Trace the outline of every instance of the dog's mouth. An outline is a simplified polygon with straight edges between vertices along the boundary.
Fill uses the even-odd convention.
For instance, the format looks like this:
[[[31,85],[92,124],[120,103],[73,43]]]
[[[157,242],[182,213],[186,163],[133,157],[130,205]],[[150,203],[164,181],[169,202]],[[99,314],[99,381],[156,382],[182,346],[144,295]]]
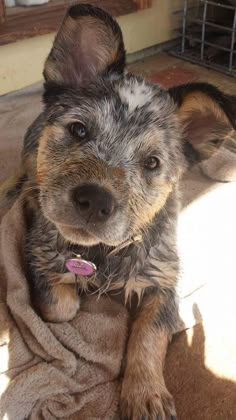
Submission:
[[[53,223],[63,238],[70,243],[77,245],[81,245],[85,247],[89,247],[101,244],[113,247],[121,244],[131,236],[130,224],[127,215],[123,212],[117,212],[114,218],[109,219],[107,222],[102,222],[90,220],[87,221],[82,219],[76,211],[68,205],[69,201],[64,204],[63,211],[59,205],[56,206],[54,200],[51,204],[49,200],[45,200],[41,200],[41,206],[44,216]]]
[[[113,246],[111,247],[117,246],[124,242],[124,240],[127,240],[127,237],[121,239],[116,241],[109,239],[103,235],[101,237],[83,228],[78,228],[74,226],[62,224],[56,224],[58,230],[65,239],[74,244],[76,244],[81,245],[87,247],[98,245],[100,243],[102,243],[108,246]]]
[[[69,240],[74,243],[85,246],[93,246],[105,241],[99,239],[85,230],[86,229],[72,227],[67,225],[62,225],[58,226],[58,229],[65,238],[65,239]],[[113,250],[109,252],[109,256],[114,254],[121,249],[129,245],[134,242],[139,242],[142,238],[142,234],[137,234],[122,241],[109,243],[106,240],[105,244],[114,248]]]
[[[57,224],[57,227],[63,237],[71,242],[76,244],[80,244],[86,246],[90,246],[95,245],[101,242],[101,240],[86,230],[82,228],[76,228],[78,227],[62,224]]]

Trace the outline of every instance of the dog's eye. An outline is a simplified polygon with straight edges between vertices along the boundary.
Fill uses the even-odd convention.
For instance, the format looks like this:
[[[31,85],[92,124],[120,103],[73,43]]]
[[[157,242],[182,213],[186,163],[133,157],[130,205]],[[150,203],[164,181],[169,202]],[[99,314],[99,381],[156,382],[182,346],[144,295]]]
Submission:
[[[87,136],[87,130],[84,124],[80,122],[76,122],[69,125],[69,130],[70,132],[73,136],[82,140],[86,138]]]
[[[160,165],[160,159],[158,157],[154,156],[150,156],[145,160],[144,164],[145,168],[149,170],[153,170],[157,169]]]

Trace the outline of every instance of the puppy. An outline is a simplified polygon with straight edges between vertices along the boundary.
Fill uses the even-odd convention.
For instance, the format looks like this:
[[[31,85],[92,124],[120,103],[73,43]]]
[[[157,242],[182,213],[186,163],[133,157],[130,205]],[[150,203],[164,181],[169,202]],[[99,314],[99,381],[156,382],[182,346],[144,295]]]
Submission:
[[[114,299],[118,296],[131,310],[132,324],[127,350],[127,357],[121,395],[121,418],[126,419],[169,419],[175,416],[174,402],[165,385],[163,368],[167,345],[177,321],[176,288],[179,264],[176,246],[176,223],[179,205],[178,183],[183,173],[190,165],[210,157],[235,127],[230,99],[210,84],[196,83],[165,90],[125,71],[125,52],[121,31],[117,23],[104,11],[89,5],[74,5],[67,12],[44,67],[45,87],[43,98],[44,110],[29,129],[25,137],[20,189],[29,215],[28,234],[25,245],[26,266],[33,304],[45,321],[60,322],[72,320],[79,307],[79,293],[107,293]],[[84,274],[73,269],[74,259],[84,266]]]

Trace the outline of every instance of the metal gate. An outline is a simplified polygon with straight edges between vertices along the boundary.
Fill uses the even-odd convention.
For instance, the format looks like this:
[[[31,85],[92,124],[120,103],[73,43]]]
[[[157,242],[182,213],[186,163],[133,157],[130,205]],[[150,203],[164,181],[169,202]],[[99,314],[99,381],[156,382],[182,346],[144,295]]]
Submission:
[[[177,13],[182,17],[182,23],[181,44],[171,51],[172,54],[192,62],[204,65],[211,68],[221,71],[232,76],[236,77],[236,0],[230,0],[222,2],[203,0],[199,0],[196,6],[190,5],[188,0],[185,0],[183,9]]]

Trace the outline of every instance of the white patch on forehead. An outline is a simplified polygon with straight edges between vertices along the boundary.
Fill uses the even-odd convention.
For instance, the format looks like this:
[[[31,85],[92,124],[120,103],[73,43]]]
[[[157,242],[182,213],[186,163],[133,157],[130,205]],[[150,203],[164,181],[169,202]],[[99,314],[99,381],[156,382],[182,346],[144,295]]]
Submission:
[[[128,105],[128,111],[131,113],[136,109],[141,107],[151,102],[153,98],[153,92],[151,88],[143,82],[141,83],[137,81],[136,81],[132,83],[126,83],[123,85],[119,87],[119,91],[118,91],[122,102]]]

